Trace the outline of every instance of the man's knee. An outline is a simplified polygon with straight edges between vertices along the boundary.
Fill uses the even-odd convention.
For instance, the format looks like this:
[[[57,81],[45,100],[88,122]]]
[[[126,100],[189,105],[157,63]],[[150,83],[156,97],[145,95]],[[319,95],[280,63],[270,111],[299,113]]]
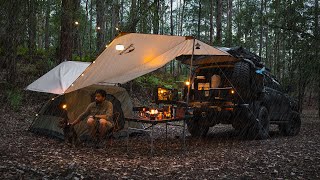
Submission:
[[[100,119],[99,121],[101,126],[107,127],[110,128],[112,127],[112,123],[111,122],[106,120],[107,119]]]
[[[88,118],[87,123],[87,125],[92,126],[96,123],[95,122],[93,118]]]

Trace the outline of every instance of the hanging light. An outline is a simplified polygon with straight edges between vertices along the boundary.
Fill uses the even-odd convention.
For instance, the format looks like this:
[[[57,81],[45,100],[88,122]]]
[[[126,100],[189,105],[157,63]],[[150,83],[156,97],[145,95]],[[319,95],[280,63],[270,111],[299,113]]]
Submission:
[[[116,46],[116,50],[119,51],[123,51],[124,49],[124,45],[120,44],[117,44]]]
[[[185,83],[186,86],[189,86],[190,84],[189,80],[188,82],[187,80]]]
[[[63,109],[67,109],[67,104],[63,104],[62,107]]]
[[[75,25],[79,25],[79,22],[77,21],[74,22]]]
[[[97,26],[96,28],[97,30],[101,30],[101,27]]]
[[[201,46],[198,42],[195,44],[195,49],[200,49],[200,45]]]

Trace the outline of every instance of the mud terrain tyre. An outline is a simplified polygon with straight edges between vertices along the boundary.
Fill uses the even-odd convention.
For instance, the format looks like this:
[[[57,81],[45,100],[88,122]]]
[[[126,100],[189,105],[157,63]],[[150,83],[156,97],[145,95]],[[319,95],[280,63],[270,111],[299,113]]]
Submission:
[[[301,122],[300,115],[298,112],[294,111],[290,114],[290,118],[288,122],[289,123],[283,124],[279,124],[279,129],[282,134],[286,136],[295,136],[299,134],[301,126]]]
[[[262,105],[258,105],[258,103],[254,103],[251,105],[251,109],[249,113],[248,123],[244,130],[244,134],[247,139],[266,139],[270,136],[269,135],[270,122],[268,109],[264,106]]]
[[[251,84],[251,77],[250,64],[247,62],[241,61],[236,63],[235,62],[234,71],[232,77],[232,82],[235,89],[237,93],[240,96],[238,100],[245,101],[249,98],[250,98],[251,92],[251,88],[250,90]]]
[[[200,121],[195,117],[186,121],[188,130],[192,137],[205,137],[209,129],[209,127],[204,125],[200,125],[202,124],[198,122]]]

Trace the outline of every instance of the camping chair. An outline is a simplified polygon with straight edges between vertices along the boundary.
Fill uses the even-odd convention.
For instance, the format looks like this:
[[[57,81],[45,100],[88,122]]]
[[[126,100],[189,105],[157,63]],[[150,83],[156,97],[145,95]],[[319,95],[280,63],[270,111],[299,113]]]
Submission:
[[[114,126],[109,130],[110,131],[105,134],[107,134],[107,138],[111,141],[108,143],[112,146],[113,143],[114,133],[119,131],[120,129],[121,131],[121,127],[119,125],[119,120],[120,114],[119,112],[115,112],[113,115]]]
[[[113,115],[113,118],[114,126],[106,132],[106,138],[110,140],[110,145],[114,144],[113,143],[114,133],[119,131],[120,129],[121,131],[121,127],[119,125],[119,120],[120,114],[119,112],[115,112]],[[97,139],[99,135],[99,128],[100,124],[99,123],[96,127],[96,134],[95,132]]]

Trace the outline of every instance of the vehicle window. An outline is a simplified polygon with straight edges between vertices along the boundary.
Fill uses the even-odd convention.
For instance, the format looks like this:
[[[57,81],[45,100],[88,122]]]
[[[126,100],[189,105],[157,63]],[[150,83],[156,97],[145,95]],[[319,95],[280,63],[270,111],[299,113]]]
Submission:
[[[270,88],[274,89],[278,91],[281,91],[281,87],[279,83],[280,82],[278,82],[274,79],[270,77],[267,75],[264,76],[265,81],[265,85]]]

